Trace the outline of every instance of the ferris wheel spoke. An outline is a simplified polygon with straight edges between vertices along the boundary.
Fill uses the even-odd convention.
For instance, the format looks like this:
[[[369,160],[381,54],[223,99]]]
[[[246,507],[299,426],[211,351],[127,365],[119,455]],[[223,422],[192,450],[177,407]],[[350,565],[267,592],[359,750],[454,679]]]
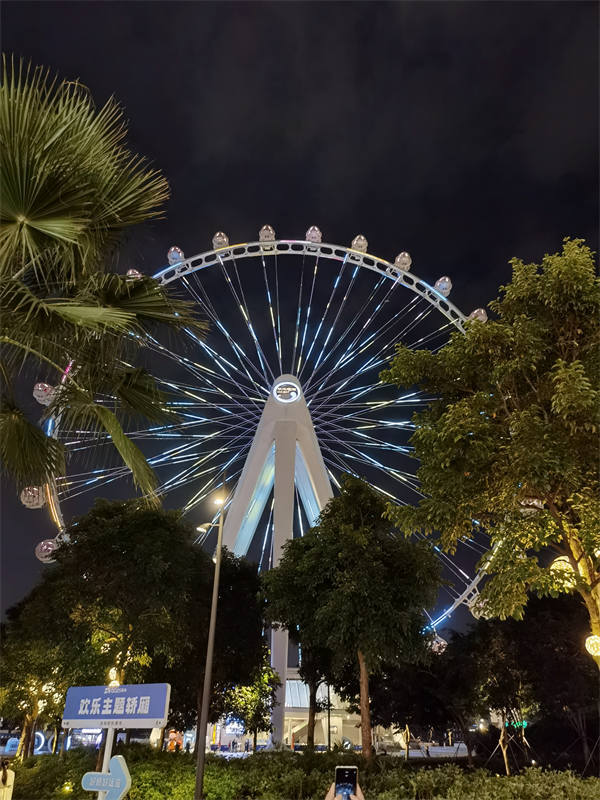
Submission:
[[[342,334],[338,335],[337,339],[321,363],[321,367],[334,356],[340,346],[346,342],[349,333],[361,320],[365,314],[369,315],[350,343],[346,345],[346,350],[339,356],[337,361],[326,374],[318,379],[324,381],[331,374],[337,370],[349,359],[366,327],[373,322],[383,308],[385,303],[389,301],[389,296],[398,284],[394,283],[389,287],[389,281],[381,277],[371,294],[358,313],[351,318],[347,327]],[[378,290],[387,285],[387,290],[373,310],[370,305],[373,301]],[[411,304],[417,301],[416,296],[404,309],[396,313],[393,318],[394,320],[404,315]],[[310,383],[316,382],[316,375],[317,371],[316,365]],[[383,325],[390,325],[389,320]]]
[[[421,349],[424,345],[433,341],[443,335],[447,335],[448,331],[452,330],[454,327],[451,323],[447,323],[434,331],[412,342],[406,344],[406,347],[413,349]],[[439,346],[444,346],[446,342],[445,341]]]
[[[307,307],[299,355],[296,367],[292,371],[300,378],[303,369],[302,362],[309,321],[311,316],[311,311],[314,294],[315,283],[318,271],[319,261],[318,255],[315,259],[310,290]]]
[[[278,291],[278,284],[276,281],[277,291],[277,302],[276,306],[277,312],[277,321],[268,278],[267,267],[264,252],[261,257],[267,301],[272,328],[274,343],[279,365],[280,374],[283,372],[281,350],[281,339],[279,327],[279,314]]]
[[[156,341],[151,344],[150,349],[170,360],[175,364],[183,368],[200,382],[200,387],[196,386],[196,390],[206,384],[212,387],[226,397],[230,397],[231,393],[219,385],[216,381],[224,381],[237,389],[242,389],[243,385],[239,380],[232,377],[223,366],[221,357],[215,360],[221,371],[220,373],[210,368],[203,364],[193,361],[182,354],[177,354],[172,352]],[[213,361],[210,348],[206,350]]]
[[[300,274],[299,285],[295,327],[293,349],[291,363],[291,371],[293,374],[297,350],[298,346],[301,321],[302,299],[304,278],[305,260],[305,256],[303,253]]]
[[[392,319],[386,321],[361,342],[341,361],[337,364],[322,378],[318,391],[323,390],[331,376],[338,373],[342,369],[346,368],[356,359],[383,339],[385,343],[363,365],[357,374],[361,373],[366,370],[385,365],[392,358],[397,342],[402,341],[402,337],[430,313],[430,309],[425,309],[410,322],[401,331],[395,331],[390,335],[394,325],[398,320],[395,315]],[[398,312],[399,316],[404,316],[403,312]]]
[[[243,296],[239,296],[225,265],[222,259],[219,260],[221,271],[238,307],[253,342],[260,364],[264,379],[268,383],[273,381],[275,377],[265,356],[252,324],[248,310]],[[237,273],[237,264],[234,257],[232,260]]]
[[[345,457],[351,460],[359,461],[370,466],[378,469],[387,475],[392,475],[414,490],[422,497],[422,493],[418,489],[418,483],[413,474],[404,472],[400,470],[391,468],[383,464],[372,456],[363,452],[353,445],[346,444]],[[326,434],[322,437],[331,441],[330,449],[339,452],[337,446],[340,444],[334,435]]]
[[[215,327],[222,333],[232,350],[240,364],[241,369],[240,374],[245,374],[256,390],[260,391],[264,377],[263,373],[246,354],[227,330],[220,317],[214,308],[207,293],[200,280],[197,273],[193,273],[192,277],[197,288],[197,292],[185,278],[184,282],[187,287],[189,292],[204,310]]]
[[[342,444],[367,446],[376,448],[389,450],[411,456],[414,452],[414,448],[407,445],[402,445],[382,440],[364,432],[340,425],[332,421],[328,421],[315,426],[318,433],[331,435],[336,437],[337,441]],[[348,437],[353,436],[359,439],[359,442],[350,438],[341,438],[345,436]]]
[[[230,463],[242,457],[242,454],[250,447],[250,441],[247,441],[245,445],[231,443],[227,446],[220,447],[201,457],[197,457],[193,464],[172,476],[157,487],[159,493],[165,493],[171,489],[176,488],[194,479],[197,474],[204,474],[205,470],[199,471],[199,468],[207,464],[212,471],[218,470],[218,465],[212,464],[213,460],[223,456]]]
[[[330,308],[345,269],[348,257],[347,254],[343,259],[337,275],[333,282],[332,288],[322,316],[319,322],[306,356],[304,365],[297,376],[300,381],[302,373],[308,362],[313,349],[319,338],[320,333]]]
[[[313,368],[313,372],[308,385],[313,381],[319,369],[319,365],[324,357],[327,346],[335,329],[335,327],[342,314],[349,296],[354,286],[360,268],[356,266],[352,273],[350,281],[344,293],[336,314],[330,327],[317,359]],[[338,334],[338,342],[347,332],[347,328]]]
[[[227,481],[236,479],[242,473],[243,465],[238,469],[232,470],[232,466],[240,460],[240,455],[236,454],[219,467],[215,475],[200,488],[187,502],[182,509],[184,513],[188,512],[204,500],[209,495],[216,490],[223,484],[224,477],[227,476]]]
[[[273,517],[274,501],[272,498],[270,507],[268,520],[265,528],[262,540],[261,553],[260,558],[258,564],[258,572],[262,571],[262,566],[264,562],[264,557],[267,546],[270,536],[272,536]]]

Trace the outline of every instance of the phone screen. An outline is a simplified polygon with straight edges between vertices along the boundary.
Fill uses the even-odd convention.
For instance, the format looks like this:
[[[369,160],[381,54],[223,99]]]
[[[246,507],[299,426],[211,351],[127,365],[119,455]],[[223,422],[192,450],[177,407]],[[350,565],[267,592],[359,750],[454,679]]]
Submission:
[[[344,800],[356,794],[358,768],[355,766],[337,766],[335,769],[335,795],[341,795]]]

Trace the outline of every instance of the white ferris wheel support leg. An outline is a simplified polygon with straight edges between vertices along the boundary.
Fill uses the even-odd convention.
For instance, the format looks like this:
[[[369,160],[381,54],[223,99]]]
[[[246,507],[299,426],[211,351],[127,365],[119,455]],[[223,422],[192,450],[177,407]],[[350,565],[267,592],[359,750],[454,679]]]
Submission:
[[[285,542],[293,537],[295,488],[296,486],[309,524],[314,524],[320,512],[332,496],[332,490],[314,428],[298,379],[291,375],[282,375],[275,381],[266,403],[251,446],[224,525],[224,544],[238,556],[246,556],[269,495],[273,489],[273,567],[279,563]],[[271,663],[283,682],[276,696],[277,704],[272,713],[273,743],[282,742],[284,733],[285,695],[288,655],[288,635],[286,630],[272,631],[271,648]]]

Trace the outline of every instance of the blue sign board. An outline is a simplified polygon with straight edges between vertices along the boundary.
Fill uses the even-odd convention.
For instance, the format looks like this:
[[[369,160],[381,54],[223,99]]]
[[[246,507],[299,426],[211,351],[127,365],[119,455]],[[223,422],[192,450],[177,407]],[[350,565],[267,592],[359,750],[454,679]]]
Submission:
[[[82,779],[82,788],[87,791],[106,791],[105,800],[121,800],[131,787],[131,777],[124,758],[121,756],[114,756],[110,759],[109,766],[109,774],[105,773],[91,772],[85,773]]]
[[[166,725],[170,695],[170,684],[139,684],[135,685],[72,687],[67,690],[62,726],[66,728],[92,727],[113,728],[161,728]]]

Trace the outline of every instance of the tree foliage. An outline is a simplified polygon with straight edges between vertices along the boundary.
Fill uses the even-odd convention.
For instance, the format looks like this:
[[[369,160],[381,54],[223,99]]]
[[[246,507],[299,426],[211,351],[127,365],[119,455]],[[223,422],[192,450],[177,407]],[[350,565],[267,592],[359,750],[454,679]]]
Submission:
[[[353,664],[355,673],[360,670],[360,682],[363,752],[371,754],[370,720],[368,706],[368,675],[377,671],[384,661],[421,657],[427,640],[422,631],[426,624],[424,608],[433,604],[439,584],[439,564],[427,545],[410,542],[394,534],[383,516],[386,506],[381,495],[364,482],[351,476],[344,476],[339,497],[333,498],[322,512],[316,525],[303,538],[287,541],[279,566],[264,577],[268,601],[274,604],[268,615],[292,630],[298,629],[298,638],[312,647],[322,647],[332,654],[332,685],[348,664]]]
[[[417,507],[389,507],[389,515],[406,535],[419,531],[439,539],[444,549],[452,551],[459,540],[470,537],[475,523],[491,536],[490,550],[481,562],[491,576],[484,589],[481,609],[489,614],[521,616],[529,590],[541,595],[578,591],[586,603],[593,633],[600,635],[600,504],[598,464],[600,349],[600,290],[592,253],[582,240],[565,240],[561,253],[545,256],[539,266],[512,259],[513,280],[501,289],[500,298],[489,305],[498,317],[488,322],[467,321],[465,334],[454,333],[448,345],[435,353],[398,346],[396,355],[382,379],[402,387],[417,385],[436,398],[426,411],[415,414],[416,429],[411,440],[420,463],[418,474],[425,497]],[[566,559],[566,570],[549,563],[548,550]]]
[[[169,190],[165,178],[125,147],[126,127],[122,111],[112,98],[98,110],[86,88],[76,81],[59,81],[46,71],[4,59],[0,95],[0,170],[4,179],[0,201],[0,456],[3,470],[20,485],[41,485],[64,473],[64,449],[56,439],[46,436],[26,414],[26,403],[20,395],[24,382],[21,376],[59,386],[45,415],[59,417],[64,428],[86,429],[110,441],[145,495],[151,495],[156,480],[138,447],[124,434],[123,423],[131,416],[163,421],[172,417],[166,409],[166,398],[139,356],[162,329],[176,331],[192,325],[201,334],[205,327],[193,317],[189,305],[175,298],[150,277],[129,278],[108,272],[115,259],[115,247],[124,229],[158,215]],[[102,394],[111,400],[98,401]]]
[[[227,717],[239,721],[243,725],[245,733],[252,733],[254,750],[256,750],[258,732],[271,730],[271,714],[276,701],[276,692],[281,683],[278,675],[272,668],[270,664],[270,653],[265,646],[261,664],[255,669],[250,682],[246,685],[234,685],[225,692],[223,698],[223,708]]]

